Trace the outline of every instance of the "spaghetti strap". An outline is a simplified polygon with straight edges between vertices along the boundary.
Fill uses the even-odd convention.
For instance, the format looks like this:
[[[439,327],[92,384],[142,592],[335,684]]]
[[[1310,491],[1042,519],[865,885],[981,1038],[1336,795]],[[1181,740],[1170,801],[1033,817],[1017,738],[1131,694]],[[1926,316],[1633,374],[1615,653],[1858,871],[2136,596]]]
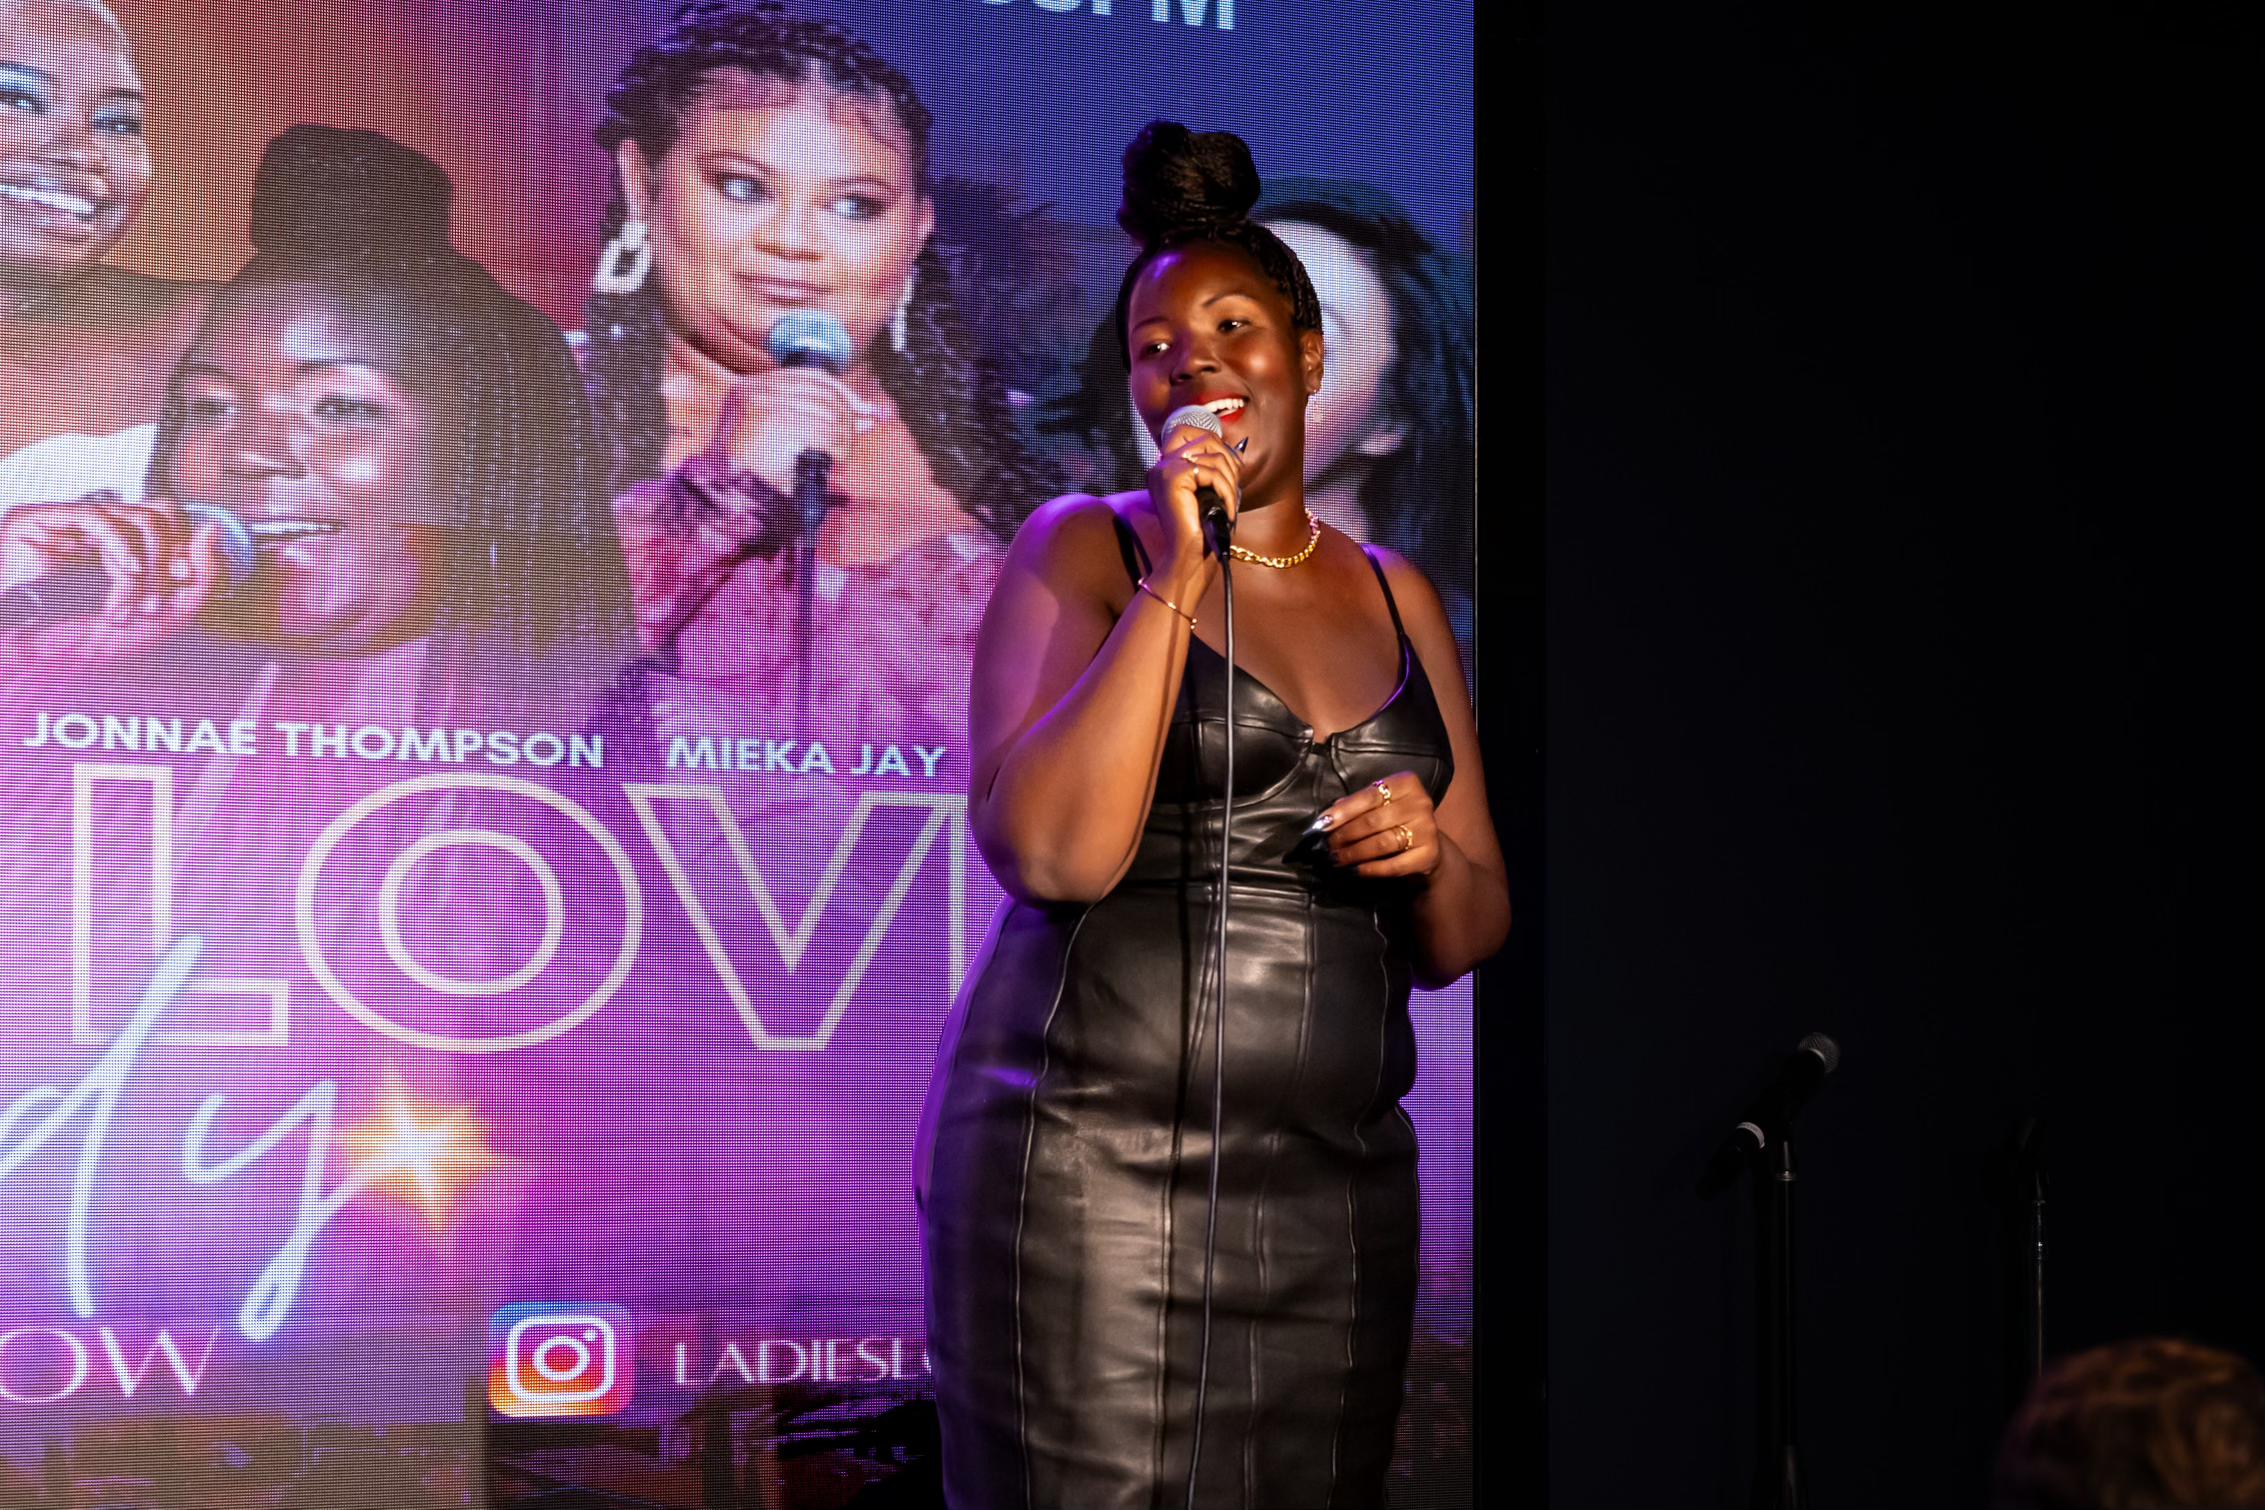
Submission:
[[[1136,585],[1149,571],[1149,561],[1145,547],[1125,520],[1112,507],[1110,514],[1119,549],[1129,580]]]
[[[1363,553],[1367,558],[1383,591],[1398,639],[1404,642],[1407,638],[1396,601],[1381,561],[1372,550],[1363,545]]]

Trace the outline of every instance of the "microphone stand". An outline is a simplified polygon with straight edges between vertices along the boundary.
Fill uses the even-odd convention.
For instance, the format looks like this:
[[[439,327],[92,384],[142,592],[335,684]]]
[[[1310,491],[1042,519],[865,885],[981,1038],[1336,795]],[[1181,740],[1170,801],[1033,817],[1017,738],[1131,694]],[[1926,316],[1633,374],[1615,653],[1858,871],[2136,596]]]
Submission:
[[[1196,1510],[1213,1313],[1213,1290],[1223,1104],[1225,1005],[1232,854],[1231,844],[1236,720],[1234,714],[1235,668],[1234,605],[1229,548],[1233,522],[1216,502],[1205,514],[1205,534],[1219,563],[1222,598],[1222,635],[1226,707],[1222,735],[1223,790],[1220,824],[1213,1011],[1214,1062],[1199,1356],[1186,1502],[1187,1510]]]
[[[2027,1362],[2031,1378],[2042,1372],[2045,1360],[2046,1328],[2046,1177],[2041,1142],[2033,1151],[2025,1195],[2028,1220],[2024,1258],[2027,1324]]]
[[[1759,1451],[1753,1500],[1754,1510],[1801,1510],[1802,1492],[1795,1424],[1796,1378],[1794,1280],[1794,1193],[1798,1175],[1788,1118],[1754,1165],[1758,1236],[1758,1318],[1760,1378]]]
[[[796,694],[798,740],[808,738],[811,662],[815,655],[813,598],[817,540],[829,505],[827,482],[833,459],[828,453],[813,447],[800,452],[795,463],[795,494],[798,522],[795,556],[798,648]]]
[[[2009,1411],[2018,1406],[2044,1365],[2046,1309],[2046,1161],[2044,1124],[2035,1116],[2024,1116],[2012,1136],[2009,1154],[2000,1165],[2001,1230],[2005,1240],[2006,1356],[2006,1404]]]
[[[1804,1495],[1796,1431],[1797,1401],[1794,1204],[1798,1167],[1790,1131],[1801,1109],[1839,1064],[1842,1051],[1827,1035],[1809,1033],[1715,1151],[1698,1184],[1699,1195],[1710,1196],[1727,1189],[1743,1168],[1753,1171],[1756,1220],[1757,1456],[1751,1499],[1752,1510],[1800,1510]]]

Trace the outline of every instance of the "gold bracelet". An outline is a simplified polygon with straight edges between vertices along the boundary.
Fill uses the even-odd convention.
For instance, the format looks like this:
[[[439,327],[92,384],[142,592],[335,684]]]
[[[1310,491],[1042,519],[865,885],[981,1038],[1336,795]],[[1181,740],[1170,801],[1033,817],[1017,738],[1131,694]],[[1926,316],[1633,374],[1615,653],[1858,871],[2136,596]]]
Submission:
[[[1196,624],[1195,616],[1151,588],[1144,578],[1136,579],[1136,587],[1186,620],[1191,630]]]

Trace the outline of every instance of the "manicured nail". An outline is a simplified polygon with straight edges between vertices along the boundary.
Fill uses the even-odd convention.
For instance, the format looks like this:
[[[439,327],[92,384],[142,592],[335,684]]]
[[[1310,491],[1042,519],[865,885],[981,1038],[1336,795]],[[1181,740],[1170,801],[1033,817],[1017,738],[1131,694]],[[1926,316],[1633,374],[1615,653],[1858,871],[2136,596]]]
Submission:
[[[1309,823],[1308,832],[1326,832],[1334,827],[1336,821],[1335,816],[1330,812],[1325,810]]]

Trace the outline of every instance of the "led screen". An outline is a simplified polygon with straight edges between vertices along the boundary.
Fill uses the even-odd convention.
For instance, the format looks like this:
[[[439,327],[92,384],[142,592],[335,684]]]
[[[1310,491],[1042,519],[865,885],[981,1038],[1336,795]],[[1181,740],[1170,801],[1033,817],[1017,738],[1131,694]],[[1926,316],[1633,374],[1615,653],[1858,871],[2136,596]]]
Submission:
[[[1132,245],[1113,223],[1122,147],[1153,116],[1243,134],[1268,182],[1259,211],[1306,259],[1322,298],[1330,362],[1308,457],[1309,500],[1331,524],[1410,554],[1438,583],[1467,649],[1471,608],[1471,6],[1355,0],[850,0],[807,5],[886,62],[888,88],[822,99],[731,69],[729,14],[690,52],[667,7],[624,0],[136,0],[0,0],[0,1213],[0,1506],[873,1506],[937,1502],[911,1169],[938,1033],[1002,899],[966,832],[966,678],[982,602],[1018,522],[1051,493],[1136,487],[1146,463],[1108,313]],[[1417,998],[1424,1280],[1392,1493],[1407,1506],[1469,1501],[1472,1001],[1468,982]],[[795,308],[834,316],[861,400],[829,399],[766,345]],[[795,509],[795,459],[815,436],[840,456],[816,536]],[[690,210],[623,234],[621,174]]]

